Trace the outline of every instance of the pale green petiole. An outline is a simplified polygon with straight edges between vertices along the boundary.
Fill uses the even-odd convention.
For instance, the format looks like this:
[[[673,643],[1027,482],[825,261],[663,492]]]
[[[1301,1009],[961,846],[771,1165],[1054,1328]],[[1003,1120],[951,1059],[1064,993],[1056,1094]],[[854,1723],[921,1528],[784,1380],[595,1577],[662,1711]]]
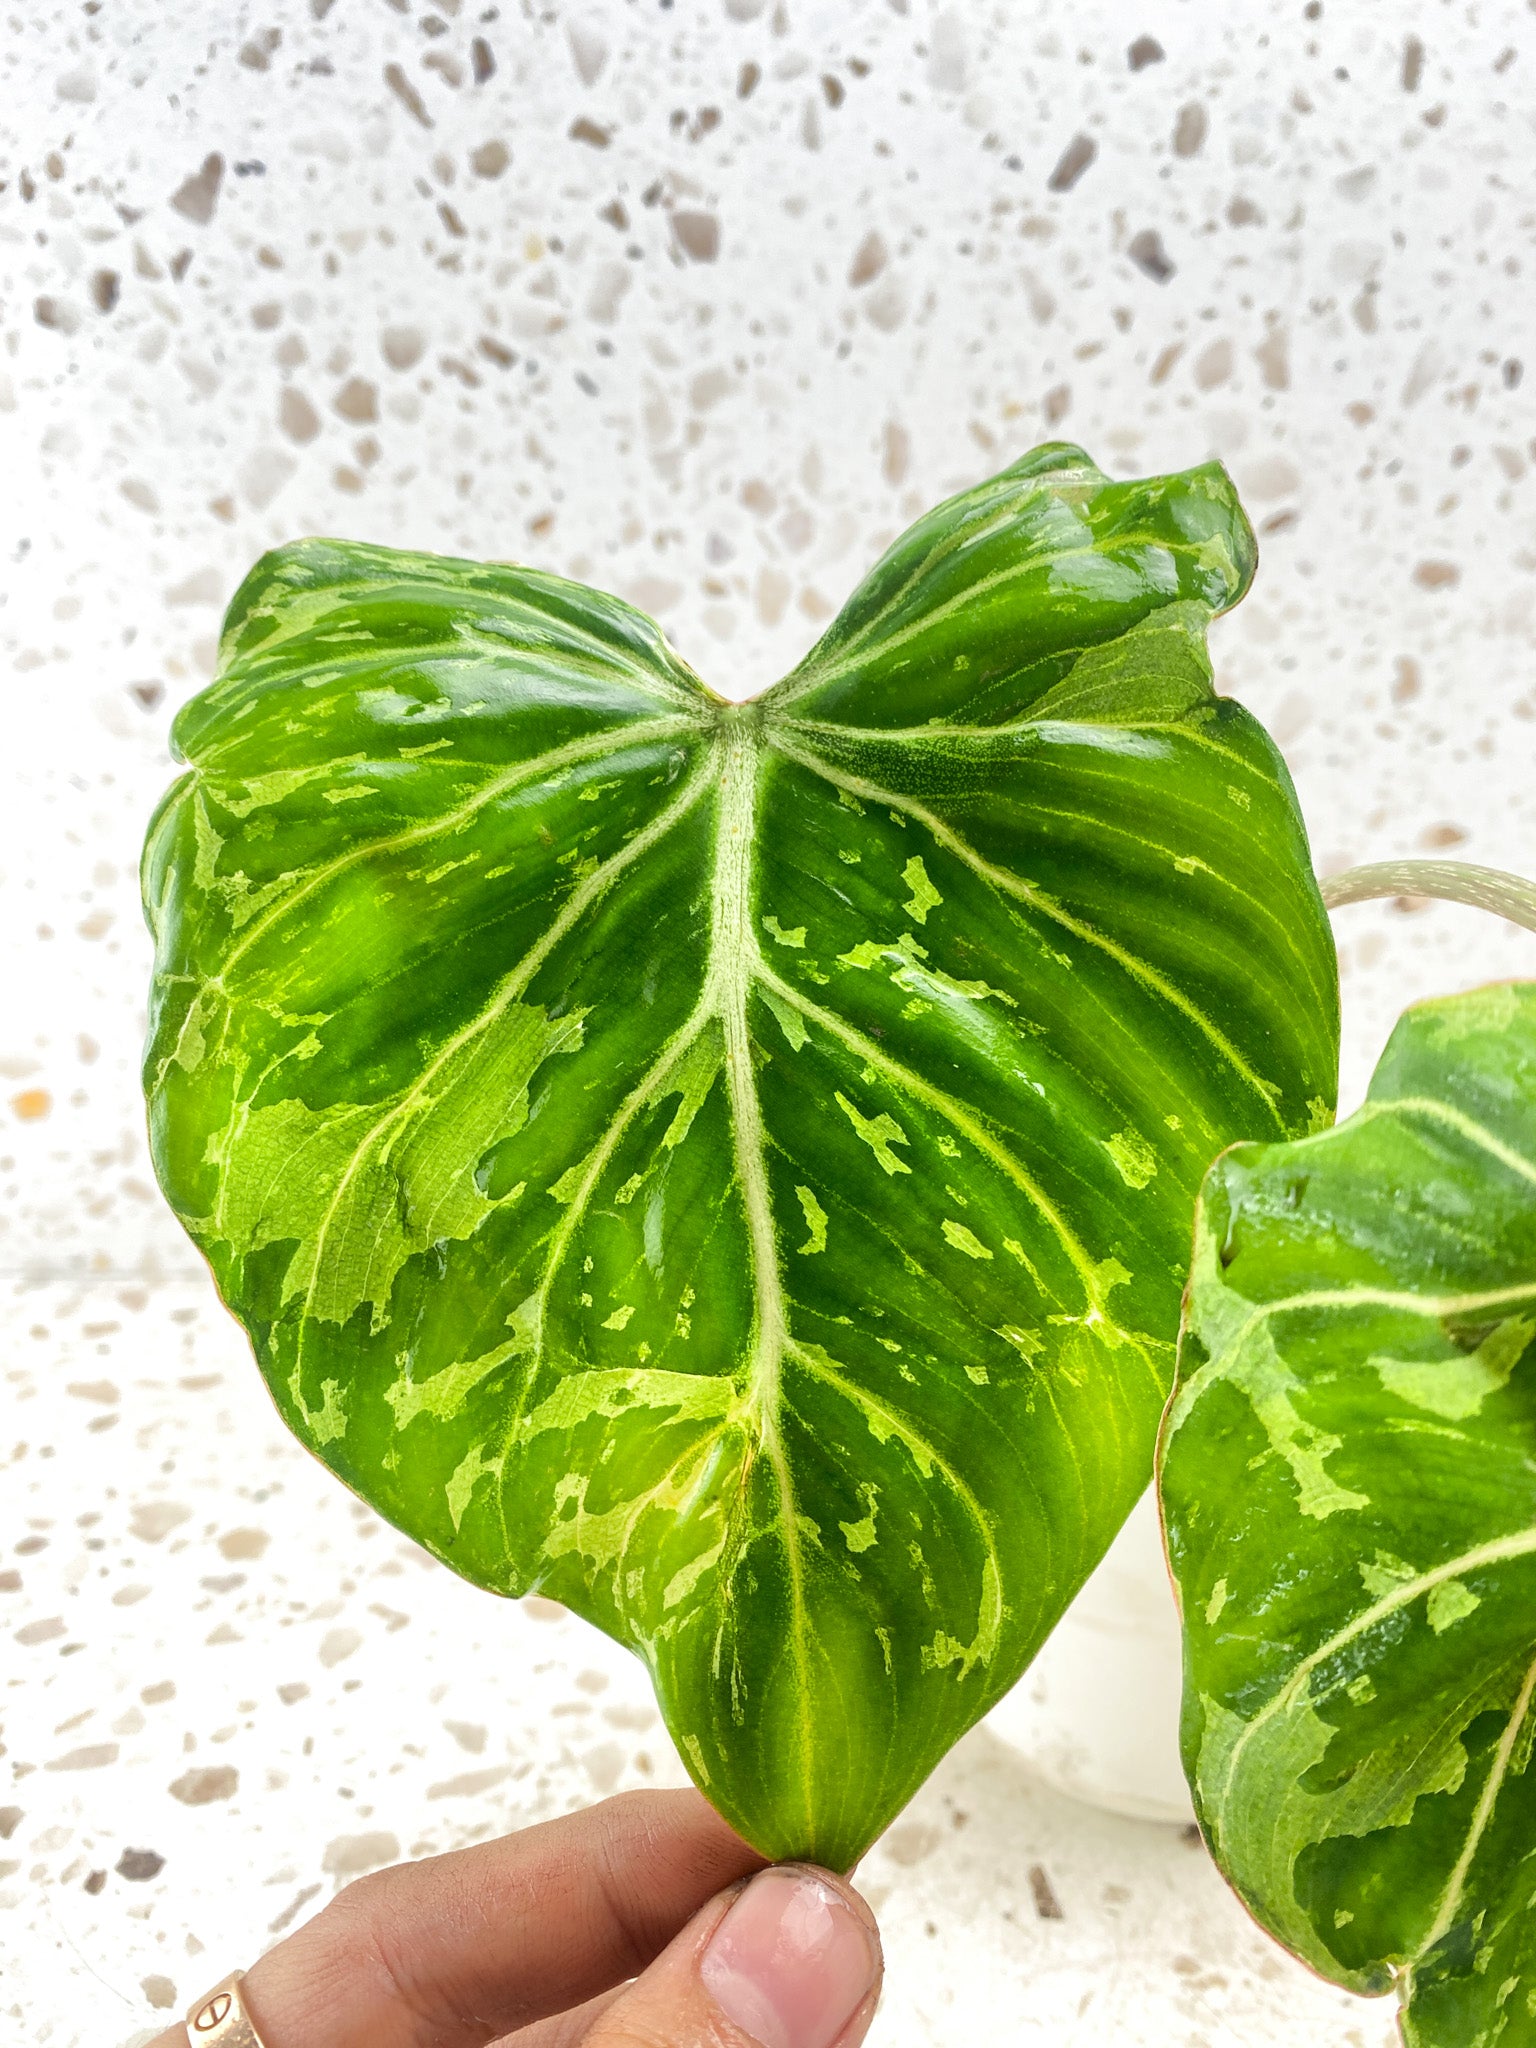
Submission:
[[[1360,865],[1319,882],[1323,901],[1330,910],[1373,899],[1404,896],[1431,897],[1489,910],[1526,929],[1536,931],[1536,884],[1507,872],[1463,862],[1406,859]]]

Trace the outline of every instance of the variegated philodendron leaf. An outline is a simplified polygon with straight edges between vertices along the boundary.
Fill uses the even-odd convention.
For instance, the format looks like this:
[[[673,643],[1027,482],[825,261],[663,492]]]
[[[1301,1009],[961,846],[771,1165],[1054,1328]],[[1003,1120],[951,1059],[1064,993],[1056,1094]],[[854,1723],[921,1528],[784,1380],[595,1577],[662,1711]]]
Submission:
[[[1053,445],[931,514],[895,545],[795,674],[748,706],[709,694],[648,620],[615,599],[540,573],[312,540],[267,556],[232,603],[217,681],[179,716],[174,738],[190,765],[153,824],[144,876],[158,954],[147,1076],[157,1168],[298,1435],[377,1508],[475,1583],[563,1600],[645,1658],[679,1749],[716,1805],[762,1850],[848,1865],[956,1739],[1018,1676],[1146,1483],[1172,1359],[1193,1199],[1208,1159],[1237,1135],[1289,1135],[1329,1116],[1336,1056],[1334,958],[1286,773],[1259,726],[1212,691],[1203,630],[1249,580],[1253,541],[1223,471],[1111,484],[1075,449]]]
[[[1417,2048],[1536,2043],[1536,1770],[1531,1769],[1536,1628],[1536,984],[1504,984],[1411,1009],[1397,1026],[1361,1110],[1334,1131],[1289,1145],[1241,1146],[1214,1165],[1201,1199],[1177,1394],[1164,1432],[1164,1518],[1186,1626],[1185,1760],[1215,1857],[1258,1919],[1322,1974],[1362,1992],[1400,1987],[1405,2041]]]

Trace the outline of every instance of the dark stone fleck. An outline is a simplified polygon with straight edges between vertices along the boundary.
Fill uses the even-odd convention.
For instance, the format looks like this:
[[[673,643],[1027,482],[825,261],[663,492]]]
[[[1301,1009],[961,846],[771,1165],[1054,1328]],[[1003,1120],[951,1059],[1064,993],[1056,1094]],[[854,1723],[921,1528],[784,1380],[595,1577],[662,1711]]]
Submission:
[[[152,1880],[164,1868],[165,1858],[155,1851],[129,1848],[124,1850],[115,1867],[117,1874],[129,1881],[141,1882]]]
[[[718,257],[720,237],[718,218],[712,214],[698,211],[680,210],[671,215],[671,226],[675,241],[690,260],[703,263],[713,263]]]
[[[478,146],[470,152],[470,165],[476,175],[488,179],[495,179],[505,171],[511,160],[510,152],[503,141],[494,139]]]
[[[1068,144],[1047,181],[1048,189],[1055,192],[1069,191],[1093,163],[1097,155],[1097,144],[1089,135],[1079,132]]]
[[[1174,153],[1181,157],[1192,157],[1200,151],[1208,132],[1208,117],[1205,107],[1200,102],[1190,102],[1181,108],[1176,121],[1173,143]]]
[[[240,50],[238,60],[243,67],[263,73],[269,69],[271,57],[281,43],[281,30],[277,28],[266,28],[251,38]]]
[[[1137,233],[1128,244],[1126,253],[1132,262],[1147,276],[1160,284],[1165,283],[1174,275],[1176,267],[1166,252],[1160,235],[1156,230],[1146,229]]]
[[[211,221],[216,207],[224,171],[224,160],[220,154],[212,153],[205,158],[199,170],[183,182],[171,199],[172,208],[195,225],[204,226]]]
[[[383,77],[389,89],[417,122],[425,128],[431,128],[435,125],[415,86],[398,63],[391,62],[384,66]]]

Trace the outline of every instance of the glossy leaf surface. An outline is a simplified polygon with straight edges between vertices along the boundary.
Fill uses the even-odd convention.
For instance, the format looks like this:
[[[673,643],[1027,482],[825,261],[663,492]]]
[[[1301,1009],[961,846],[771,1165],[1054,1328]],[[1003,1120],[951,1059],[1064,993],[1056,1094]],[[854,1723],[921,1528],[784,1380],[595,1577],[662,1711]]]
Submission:
[[[1321,1973],[1363,1992],[1401,1987],[1405,2038],[1417,2048],[1536,2042],[1536,1771],[1531,1770],[1536,1649],[1536,984],[1505,984],[1414,1008],[1398,1023],[1361,1111],[1331,1132],[1292,1145],[1239,1147],[1214,1166],[1201,1200],[1178,1393],[1166,1426],[1162,1479],[1165,1519],[1186,1625],[1185,1759],[1216,1859],[1262,1923]]]
[[[1329,1114],[1337,1043],[1333,954],[1284,767],[1252,718],[1212,693],[1203,629],[1251,575],[1252,539],[1222,471],[1116,485],[1072,448],[1050,447],[930,515],[894,546],[795,676],[746,707],[712,697],[644,619],[617,600],[539,573],[310,541],[266,557],[231,606],[218,678],[175,727],[190,770],[163,803],[145,858],[146,903],[159,946],[147,1077],[156,1165],[300,1438],[381,1511],[474,1582],[561,1599],[645,1657],[678,1746],[720,1809],[762,1849],[847,1866],[955,1740],[1017,1677],[1143,1487],[1168,1384],[1194,1191],[1213,1152],[1238,1134],[1285,1135]]]

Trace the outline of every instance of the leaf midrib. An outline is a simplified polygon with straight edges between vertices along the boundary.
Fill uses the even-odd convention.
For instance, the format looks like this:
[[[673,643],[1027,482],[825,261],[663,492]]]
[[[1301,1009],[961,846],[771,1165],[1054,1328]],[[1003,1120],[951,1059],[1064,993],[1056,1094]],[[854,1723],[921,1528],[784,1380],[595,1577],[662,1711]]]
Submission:
[[[773,1217],[766,1163],[767,1144],[753,1069],[746,1004],[753,984],[772,992],[886,1074],[893,1087],[928,1104],[1015,1182],[1062,1245],[1083,1289],[1085,1318],[1144,1354],[1147,1340],[1109,1315],[1103,1285],[1090,1255],[1049,1196],[979,1116],[772,971],[762,955],[752,923],[756,799],[762,764],[769,753],[824,772],[827,765],[791,744],[763,718],[766,700],[741,705],[719,704],[711,753],[664,812],[632,838],[568,898],[546,931],[506,974],[486,1006],[437,1053],[404,1099],[391,1105],[366,1133],[320,1227],[320,1251],[346,1188],[372,1146],[384,1135],[391,1149],[439,1075],[463,1045],[486,1029],[526,990],[558,941],[641,853],[650,851],[692,808],[711,780],[717,783],[717,818],[710,877],[711,937],[699,1000],[616,1110],[550,1243],[540,1287],[538,1360],[542,1362],[542,1309],[608,1160],[638,1113],[655,1098],[709,1022],[721,1025],[736,1169],[748,1224],[754,1283],[754,1327],[737,1419],[748,1424],[772,1467],[786,1514],[786,1546],[796,1550],[792,1486],[780,1430],[782,1365],[789,1334],[781,1250]],[[943,824],[923,807],[920,822],[933,833]],[[1156,1381],[1156,1362],[1144,1360]]]
[[[1083,1290],[1085,1318],[1145,1355],[1145,1340],[1109,1317],[1095,1264],[1055,1204],[980,1116],[873,1044],[848,1021],[812,1001],[768,967],[753,929],[757,800],[764,762],[771,757],[803,767],[838,785],[846,779],[774,717],[776,692],[745,706],[720,703],[710,718],[648,721],[611,737],[619,746],[675,726],[715,727],[708,752],[677,797],[566,901],[539,940],[511,968],[481,1012],[437,1053],[403,1101],[390,1105],[359,1146],[321,1226],[315,1269],[348,1184],[378,1142],[391,1150],[456,1053],[525,992],[559,940],[638,856],[651,850],[715,785],[716,820],[708,881],[710,947],[696,1004],[613,1115],[550,1242],[539,1285],[530,1386],[546,1359],[544,1309],[605,1169],[636,1116],[659,1096],[685,1056],[711,1022],[720,1027],[735,1170],[747,1229],[753,1282],[753,1325],[730,1420],[743,1428],[747,1459],[764,1458],[776,1497],[792,1615],[788,1651],[796,1668],[801,1790],[809,1822],[814,1759],[804,1556],[793,1477],[783,1437],[783,1369],[791,1339],[782,1252],[775,1221],[767,1165],[768,1144],[754,1069],[748,1006],[753,985],[772,992],[847,1047],[874,1061],[893,1086],[941,1114],[1012,1179],[1063,1245]],[[1032,886],[990,866],[962,841],[956,850],[992,887],[1042,903]],[[932,811],[848,777],[872,800],[900,802],[941,845],[957,838]],[[554,763],[547,757],[493,779],[500,785],[548,770]],[[988,1553],[996,1557],[986,1518],[975,1501],[966,1500]],[[295,1398],[305,1407],[299,1384],[306,1349],[301,1332],[293,1378]],[[503,1484],[515,1418],[496,1461]],[[428,838],[444,824],[440,818],[408,832]],[[493,794],[482,789],[467,801],[476,810]],[[590,742],[569,750],[587,756]],[[745,1510],[744,1482],[736,1512]],[[1084,929],[1077,936],[1104,943]]]
[[[546,1302],[603,1172],[635,1115],[654,1100],[708,1024],[720,1024],[734,1162],[747,1226],[753,1281],[753,1325],[738,1397],[730,1418],[768,1464],[776,1494],[793,1617],[788,1651],[798,1670],[800,1786],[809,1820],[815,1744],[811,1722],[804,1565],[794,1481],[783,1440],[783,1370],[786,1355],[806,1356],[791,1336],[781,1247],[772,1207],[764,1126],[754,1070],[747,1002],[754,984],[772,992],[884,1072],[892,1085],[937,1111],[1013,1180],[1063,1246],[1084,1293],[1084,1320],[1137,1351],[1161,1393],[1164,1382],[1141,1334],[1118,1325],[1107,1310],[1104,1282],[1081,1242],[1047,1193],[977,1115],[889,1055],[834,1012],[824,1010],[774,972],[762,956],[753,923],[753,885],[757,861],[756,804],[765,758],[797,759],[763,718],[760,702],[721,707],[711,773],[717,782],[717,816],[710,877],[710,945],[698,1002],[614,1115],[555,1234],[541,1281],[540,1300]],[[931,1445],[923,1445],[975,1522],[986,1554],[997,1564],[995,1538],[981,1506]],[[545,1361],[541,1311],[534,1371]]]
[[[781,1430],[782,1369],[787,1336],[781,1256],[768,1182],[765,1135],[753,1066],[747,1002],[758,954],[751,918],[757,791],[761,763],[755,716],[748,710],[736,716],[722,713],[722,761],[711,900],[711,945],[702,1003],[712,1002],[721,1022],[734,1151],[751,1249],[754,1312],[747,1394],[751,1423],[772,1473],[777,1496],[793,1618],[790,1649],[799,1681],[796,1723],[801,1754],[800,1786],[808,1828],[812,1822],[811,1795],[814,1744],[808,1683],[804,1570],[794,1488]]]

